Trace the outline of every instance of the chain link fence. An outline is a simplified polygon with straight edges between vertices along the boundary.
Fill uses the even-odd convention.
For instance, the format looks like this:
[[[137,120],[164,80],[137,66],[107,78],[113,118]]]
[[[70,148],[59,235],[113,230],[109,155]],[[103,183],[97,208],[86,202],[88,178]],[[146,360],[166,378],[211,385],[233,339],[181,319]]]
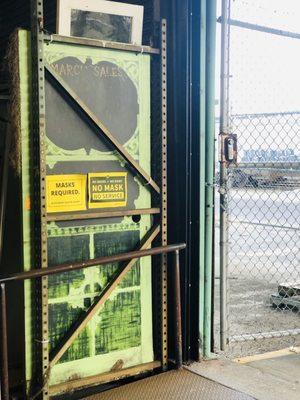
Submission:
[[[237,134],[238,152],[238,163],[228,167],[225,202],[221,205],[227,209],[227,253],[228,257],[227,274],[227,337],[229,341],[227,352],[230,357],[238,357],[300,345],[300,85],[299,81],[300,60],[295,56],[300,50],[300,34],[298,38],[296,19],[300,14],[300,3],[292,0],[282,1],[255,0],[251,1],[231,0],[229,54],[230,64],[228,81],[229,87],[229,117],[230,133]],[[224,299],[216,298],[217,309]],[[216,276],[216,286],[218,286],[218,270]]]

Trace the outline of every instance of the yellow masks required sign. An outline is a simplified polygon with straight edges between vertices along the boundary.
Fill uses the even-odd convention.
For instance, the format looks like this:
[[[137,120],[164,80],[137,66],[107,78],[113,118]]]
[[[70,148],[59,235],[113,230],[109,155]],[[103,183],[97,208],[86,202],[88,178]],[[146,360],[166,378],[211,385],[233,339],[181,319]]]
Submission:
[[[105,172],[103,173],[91,173],[88,175],[89,183],[89,208],[108,208],[125,207],[127,204],[127,172]]]
[[[61,212],[66,212],[86,210],[86,202],[87,198],[86,187],[87,179],[86,175],[50,175],[46,177],[47,210],[48,213]]]

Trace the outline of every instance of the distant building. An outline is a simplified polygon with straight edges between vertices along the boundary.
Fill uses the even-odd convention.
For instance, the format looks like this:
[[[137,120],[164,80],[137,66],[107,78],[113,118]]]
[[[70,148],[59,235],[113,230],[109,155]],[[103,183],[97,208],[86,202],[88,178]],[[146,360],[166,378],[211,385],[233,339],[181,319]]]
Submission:
[[[292,149],[278,150],[266,149],[268,150],[260,149],[248,149],[243,152],[243,155],[241,161],[244,162],[295,162],[300,161],[300,156],[295,154],[295,151]]]

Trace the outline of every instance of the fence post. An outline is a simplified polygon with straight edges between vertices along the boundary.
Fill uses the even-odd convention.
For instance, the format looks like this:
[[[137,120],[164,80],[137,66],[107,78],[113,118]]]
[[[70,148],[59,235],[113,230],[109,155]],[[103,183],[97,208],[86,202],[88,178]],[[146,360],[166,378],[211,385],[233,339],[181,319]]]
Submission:
[[[228,343],[227,309],[228,305],[227,292],[228,251],[228,221],[227,198],[227,186],[228,174],[226,162],[222,161],[222,156],[220,162],[220,346],[221,350],[225,351]],[[230,4],[231,0],[222,0],[222,22],[221,75],[220,114],[220,135],[229,133],[229,55],[230,33],[230,27],[228,22],[230,17]]]

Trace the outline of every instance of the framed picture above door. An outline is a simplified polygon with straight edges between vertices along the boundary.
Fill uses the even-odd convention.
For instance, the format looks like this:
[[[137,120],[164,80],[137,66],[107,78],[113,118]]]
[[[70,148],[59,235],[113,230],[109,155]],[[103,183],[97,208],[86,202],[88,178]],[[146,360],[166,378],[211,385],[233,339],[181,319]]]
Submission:
[[[83,37],[114,42],[128,43],[138,45],[142,44],[143,21],[144,7],[130,4],[103,0],[58,0],[57,25],[57,33],[66,36]]]

